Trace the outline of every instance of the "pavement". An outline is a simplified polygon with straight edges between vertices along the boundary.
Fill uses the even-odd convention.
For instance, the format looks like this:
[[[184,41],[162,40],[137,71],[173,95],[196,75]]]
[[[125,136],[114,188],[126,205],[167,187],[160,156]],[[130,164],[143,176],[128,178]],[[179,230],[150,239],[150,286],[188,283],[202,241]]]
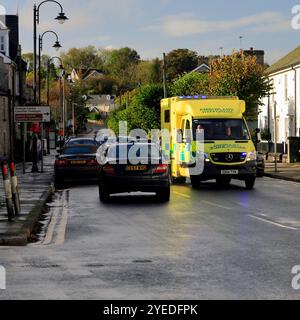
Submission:
[[[27,245],[31,238],[33,231],[45,205],[50,196],[54,191],[53,183],[54,173],[54,169],[53,167],[55,159],[56,151],[52,150],[50,155],[46,155],[44,158],[44,173],[31,173],[31,163],[26,163],[25,175],[23,172],[23,167],[22,163],[16,164],[16,170],[18,179],[21,207],[22,210],[21,215],[12,222],[8,222],[7,215],[3,183],[0,180],[0,246],[23,246]],[[89,124],[88,131],[85,133],[77,136],[88,136],[93,137],[95,131],[99,130],[99,124]],[[39,162],[39,169],[41,165]]]
[[[275,170],[275,164],[273,163],[266,163],[265,174],[265,176],[270,177],[275,179],[279,179],[287,181],[297,182],[300,183],[300,163],[291,164],[283,163],[278,163],[277,168],[277,173]]]
[[[16,170],[18,178],[21,207],[21,215],[12,222],[8,222],[6,209],[3,183],[1,181],[0,188],[0,245],[21,246],[26,245],[33,229],[37,221],[45,203],[53,191],[53,187],[51,187],[53,179],[53,166],[56,152],[55,151],[51,154],[44,157],[44,173],[31,173],[31,163],[26,163],[26,167],[25,174],[23,174],[23,168],[22,163],[16,165]]]

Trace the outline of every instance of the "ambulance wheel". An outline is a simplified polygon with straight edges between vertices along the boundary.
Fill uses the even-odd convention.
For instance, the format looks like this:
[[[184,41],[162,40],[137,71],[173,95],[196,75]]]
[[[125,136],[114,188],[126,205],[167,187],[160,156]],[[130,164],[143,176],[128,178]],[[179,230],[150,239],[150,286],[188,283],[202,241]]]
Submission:
[[[195,189],[200,187],[201,181],[199,176],[190,176],[191,184],[194,189],[195,187]]]
[[[254,188],[256,178],[254,177],[252,177],[245,180],[246,189],[250,190]]]

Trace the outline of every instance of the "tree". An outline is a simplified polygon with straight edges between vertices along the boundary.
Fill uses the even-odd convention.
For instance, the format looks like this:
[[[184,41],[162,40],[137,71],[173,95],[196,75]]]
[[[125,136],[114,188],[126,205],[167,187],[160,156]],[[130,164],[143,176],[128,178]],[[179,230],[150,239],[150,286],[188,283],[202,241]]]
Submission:
[[[170,82],[179,76],[187,72],[189,72],[196,68],[198,65],[198,57],[197,52],[186,49],[177,49],[170,52],[166,55],[167,73],[167,77]]]
[[[148,132],[152,129],[156,129],[160,128],[160,102],[163,97],[163,90],[162,85],[154,84],[150,85],[141,86],[140,90],[134,90],[134,95],[131,100],[129,105],[127,108],[123,105],[111,113],[107,123],[108,127],[118,133],[119,121],[127,121],[128,129],[130,131],[134,129],[142,129]]]
[[[82,83],[82,87],[84,91],[88,94],[92,95],[99,94],[114,94],[114,88],[116,85],[116,81],[112,77],[104,75],[99,75],[101,76],[94,77],[87,80]]]
[[[29,52],[29,53],[22,54],[22,58],[26,63],[27,61],[27,70],[28,72],[32,72],[33,70],[33,53]],[[46,69],[47,63],[49,61],[50,57],[49,55],[42,55],[41,58],[41,65],[42,69]],[[37,55],[37,65],[38,63],[39,55],[38,57]],[[37,66],[38,68],[38,65]]]
[[[176,96],[198,95],[199,94],[209,94],[209,74],[207,73],[202,73],[194,72],[192,73],[185,74],[181,76],[180,76],[172,83],[170,87],[170,91],[171,95]]]
[[[264,73],[264,67],[257,63],[257,60],[255,56],[249,56],[242,53],[234,53],[230,56],[226,56],[221,59],[214,61],[211,66],[210,85],[210,90],[211,94],[219,96],[227,95],[238,96],[241,100],[245,100],[246,104],[246,112],[245,116],[250,120],[256,120],[259,112],[259,106],[262,105],[261,99],[269,94],[272,87],[268,82],[268,80]]]
[[[126,47],[116,50],[112,50],[109,55],[106,62],[105,67],[106,71],[117,80],[121,89],[133,89],[136,83],[134,83],[134,77],[138,63],[140,62],[140,57],[137,52],[133,49]]]
[[[103,62],[102,57],[94,46],[86,46],[88,47],[80,48],[73,48],[69,49],[66,53],[62,53],[61,56],[63,63],[65,69],[70,73],[73,68],[83,69],[87,69],[91,68],[96,69],[103,69]]]
[[[150,66],[150,83],[161,83],[162,81],[162,62],[160,59],[156,58],[152,60]]]

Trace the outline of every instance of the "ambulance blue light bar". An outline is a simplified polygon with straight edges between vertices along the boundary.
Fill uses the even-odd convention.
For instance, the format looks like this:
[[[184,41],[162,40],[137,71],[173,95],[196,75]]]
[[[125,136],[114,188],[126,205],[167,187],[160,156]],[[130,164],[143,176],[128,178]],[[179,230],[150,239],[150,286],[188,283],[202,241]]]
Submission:
[[[235,96],[211,96],[201,95],[197,95],[191,96],[193,95],[190,95],[186,96],[178,96],[178,99],[183,100],[192,100],[190,99],[198,100],[215,99],[219,99],[234,100],[238,100],[239,98]]]
[[[202,95],[204,96],[200,95],[201,96],[197,95],[195,96],[180,96],[177,98],[182,99],[206,99],[209,97]]]

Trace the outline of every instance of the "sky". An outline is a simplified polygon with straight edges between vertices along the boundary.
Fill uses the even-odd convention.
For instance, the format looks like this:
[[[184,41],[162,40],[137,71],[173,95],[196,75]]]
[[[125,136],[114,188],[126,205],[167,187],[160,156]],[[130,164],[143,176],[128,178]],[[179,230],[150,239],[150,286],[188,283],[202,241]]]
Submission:
[[[40,8],[40,18],[39,33],[49,30],[53,30],[59,34],[60,41],[63,46],[62,51],[66,51],[70,48],[92,45],[98,48],[118,48],[127,46],[135,49],[143,59],[152,59],[177,48],[186,48],[196,51],[201,55],[220,54],[229,54],[234,50],[254,48],[265,51],[266,60],[270,65],[295,48],[300,45],[300,29],[292,28],[291,20],[297,18],[292,12],[293,8],[300,3],[292,0],[253,0],[248,2],[239,0],[211,0],[207,1],[199,0],[59,0],[70,20],[63,25],[59,25],[54,19],[59,11],[59,6],[52,2],[44,3]],[[20,41],[24,52],[32,51],[33,15],[33,5],[43,1],[23,0],[0,0],[0,12],[5,9],[7,14],[19,14],[20,20]],[[44,39],[44,53],[51,55],[58,55],[51,47],[55,40],[51,34],[47,34]]]

